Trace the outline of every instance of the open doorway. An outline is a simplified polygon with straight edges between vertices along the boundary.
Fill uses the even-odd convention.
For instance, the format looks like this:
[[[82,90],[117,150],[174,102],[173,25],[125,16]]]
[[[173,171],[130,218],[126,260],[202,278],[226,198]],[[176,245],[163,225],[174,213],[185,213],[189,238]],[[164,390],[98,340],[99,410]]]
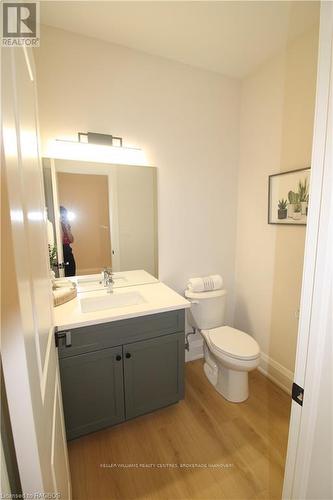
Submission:
[[[67,209],[68,217],[74,239],[71,245],[76,264],[76,275],[83,275],[96,274],[100,272],[102,268],[112,268],[110,223],[109,210],[108,175],[100,175],[58,172],[57,174],[58,196],[59,204]]]

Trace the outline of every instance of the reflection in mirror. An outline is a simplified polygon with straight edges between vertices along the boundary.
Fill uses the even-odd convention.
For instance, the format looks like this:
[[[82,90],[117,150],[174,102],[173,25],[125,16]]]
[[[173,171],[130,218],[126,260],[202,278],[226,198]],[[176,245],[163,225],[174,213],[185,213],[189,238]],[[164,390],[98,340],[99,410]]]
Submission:
[[[156,169],[152,167],[114,165],[68,160],[57,160],[43,159],[44,188],[47,209],[50,259],[57,276],[91,275],[100,273],[103,268],[108,267],[115,271],[124,271],[143,270],[157,278],[157,220]]]
[[[112,267],[110,232],[108,181],[107,175],[100,175],[62,172],[58,170],[57,174],[58,198],[60,206],[60,225],[62,238],[64,262],[69,262],[65,269],[65,276],[95,274],[105,267]]]

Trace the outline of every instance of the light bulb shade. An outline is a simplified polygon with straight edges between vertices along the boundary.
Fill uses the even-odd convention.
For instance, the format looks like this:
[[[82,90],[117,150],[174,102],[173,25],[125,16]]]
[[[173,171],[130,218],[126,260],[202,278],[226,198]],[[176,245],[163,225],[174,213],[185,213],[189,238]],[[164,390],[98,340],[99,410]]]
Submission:
[[[140,149],[136,148],[120,147],[109,146],[80,142],[60,140],[55,140],[48,145],[47,152],[48,157],[56,159],[77,160],[81,161],[94,162],[129,165],[146,166],[148,165],[144,152]]]

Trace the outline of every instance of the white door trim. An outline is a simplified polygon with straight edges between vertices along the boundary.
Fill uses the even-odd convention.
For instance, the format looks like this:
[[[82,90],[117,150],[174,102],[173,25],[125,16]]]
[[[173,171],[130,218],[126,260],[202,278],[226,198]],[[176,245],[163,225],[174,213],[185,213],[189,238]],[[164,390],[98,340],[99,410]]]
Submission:
[[[113,271],[121,271],[120,265],[121,259],[120,253],[119,238],[119,230],[118,207],[118,199],[117,176],[117,166],[110,166],[108,176],[109,205],[110,232],[111,242],[111,255],[112,267]]]
[[[50,159],[51,173],[52,192],[54,209],[55,231],[56,242],[57,252],[57,257],[58,263],[62,263],[64,260],[63,254],[62,237],[60,219],[59,202],[57,180],[56,173],[56,169],[54,159]],[[65,273],[63,268],[59,268],[59,276],[64,278]]]
[[[310,192],[310,204],[305,249],[300,315],[295,372],[295,383],[305,389],[303,408],[293,401],[291,416],[283,495],[283,499],[306,499],[307,481],[316,425],[316,418],[319,401],[320,368],[327,328],[324,322],[328,320],[332,305],[329,291],[332,283],[332,237],[333,199],[332,134],[332,101],[332,54],[333,26],[333,2],[321,2],[321,12],[316,103],[312,160],[312,168]]]
[[[53,303],[47,249],[47,234],[44,193],[42,183],[42,169],[39,155],[36,98],[36,90],[32,49],[24,50],[18,49],[5,51],[3,55],[3,153],[4,167],[1,171],[2,183],[2,228],[3,240],[2,267],[3,305],[1,346],[2,363],[12,430],[23,494],[30,496],[58,493],[64,498],[71,499],[71,488],[60,391],[54,390],[59,386],[57,353],[53,340]],[[52,473],[57,480],[57,492],[53,489]],[[54,394],[57,398],[56,415],[54,411]]]

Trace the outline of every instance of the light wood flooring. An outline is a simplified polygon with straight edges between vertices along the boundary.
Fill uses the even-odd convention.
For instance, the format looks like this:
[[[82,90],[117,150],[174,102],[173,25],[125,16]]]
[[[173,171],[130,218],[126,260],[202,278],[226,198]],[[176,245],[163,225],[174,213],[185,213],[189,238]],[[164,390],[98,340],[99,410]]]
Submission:
[[[290,397],[257,371],[250,373],[250,397],[244,404],[229,403],[220,396],[208,382],[202,370],[202,360],[186,363],[186,399],[175,405],[73,441],[69,443],[69,454],[74,500],[133,499],[190,500],[231,499],[277,499],[281,497],[290,412]],[[207,465],[218,464],[218,467],[176,468],[159,468],[157,464],[196,464]],[[101,464],[155,464],[155,468],[119,468],[101,467]]]

